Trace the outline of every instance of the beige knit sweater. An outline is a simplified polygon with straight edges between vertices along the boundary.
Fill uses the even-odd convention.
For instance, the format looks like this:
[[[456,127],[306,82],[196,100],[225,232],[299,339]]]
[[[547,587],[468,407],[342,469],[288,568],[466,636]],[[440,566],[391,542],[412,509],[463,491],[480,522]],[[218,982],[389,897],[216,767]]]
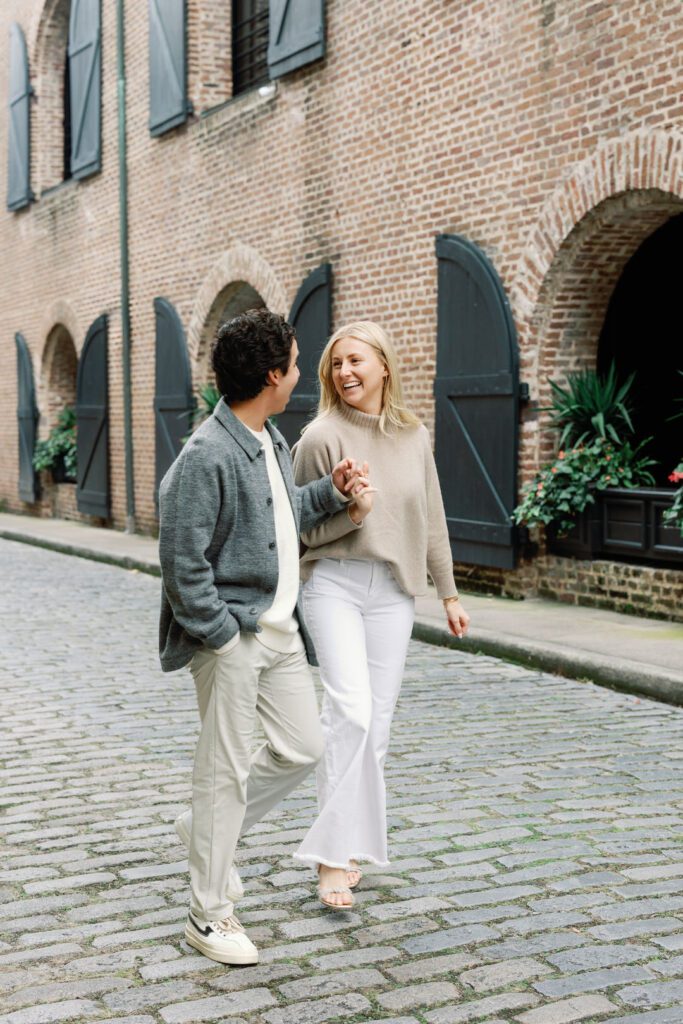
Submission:
[[[293,453],[296,483],[301,485],[329,473],[336,463],[347,456],[369,464],[371,484],[377,489],[371,511],[360,526],[355,526],[346,509],[335,514],[327,522],[302,536],[308,548],[301,560],[302,578],[307,580],[312,570],[312,563],[323,557],[386,561],[403,591],[414,596],[425,594],[427,587],[427,571],[432,578],[440,598],[457,594],[453,573],[453,563],[442,498],[428,431],[424,426],[404,428],[388,436],[379,431],[379,417],[361,412],[345,405],[312,423],[295,446]]]

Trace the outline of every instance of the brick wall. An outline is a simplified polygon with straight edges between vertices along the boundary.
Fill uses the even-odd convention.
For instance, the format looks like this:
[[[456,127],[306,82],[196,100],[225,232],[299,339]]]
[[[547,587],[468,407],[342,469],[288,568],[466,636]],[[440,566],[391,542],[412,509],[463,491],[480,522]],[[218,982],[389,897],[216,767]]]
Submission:
[[[436,234],[455,231],[479,245],[492,261],[509,295],[520,342],[522,378],[530,384],[532,400],[523,413],[520,460],[521,482],[528,480],[552,442],[540,430],[538,407],[547,401],[546,378],[594,361],[600,321],[620,269],[642,240],[683,203],[683,10],[678,3],[650,0],[603,2],[407,0],[327,0],[327,58],[280,80],[270,99],[253,92],[231,97],[229,5],[222,0],[188,0],[188,81],[194,113],[186,125],[156,139],[148,134],[147,3],[126,4],[126,40],[135,498],[138,529],[154,530],[154,297],[163,296],[173,303],[185,325],[195,381],[206,378],[208,341],[218,313],[248,287],[273,309],[286,313],[305,274],[325,260],[334,265],[333,325],[358,316],[377,318],[397,340],[408,400],[431,427],[436,325]],[[17,495],[14,332],[20,329],[28,341],[41,396],[49,391],[49,339],[57,324],[65,325],[79,353],[89,324],[103,311],[109,314],[113,526],[123,526],[126,516],[119,265],[115,4],[103,4],[102,172],[86,181],[60,184],[60,63],[68,4],[63,0],[4,0],[0,14],[0,58],[6,54],[8,24],[16,19],[26,31],[33,83],[33,207],[14,215],[0,210],[0,241],[7,265],[0,284],[0,496],[11,509],[21,508]],[[540,569],[526,563],[503,584],[512,592],[539,585]],[[7,117],[0,113],[0,167],[6,167]],[[6,80],[0,80],[1,109],[6,111]]]

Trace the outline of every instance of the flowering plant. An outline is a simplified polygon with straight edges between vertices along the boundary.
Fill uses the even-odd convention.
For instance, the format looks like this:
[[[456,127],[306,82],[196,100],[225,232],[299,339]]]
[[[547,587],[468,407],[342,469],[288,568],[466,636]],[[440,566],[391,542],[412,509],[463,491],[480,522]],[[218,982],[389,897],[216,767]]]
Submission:
[[[663,513],[663,521],[668,524],[678,528],[683,536],[683,459],[668,477],[669,481],[675,484],[679,484],[677,491],[675,492],[674,499],[672,506]]]
[[[654,478],[647,468],[656,461],[640,453],[649,438],[635,446],[626,440],[617,446],[603,437],[597,437],[590,441],[559,452],[555,460],[539,472],[526,490],[522,501],[512,513],[513,522],[532,526],[554,524],[560,536],[574,528],[576,516],[595,501],[595,493],[608,487],[622,487],[629,488],[654,484]]]

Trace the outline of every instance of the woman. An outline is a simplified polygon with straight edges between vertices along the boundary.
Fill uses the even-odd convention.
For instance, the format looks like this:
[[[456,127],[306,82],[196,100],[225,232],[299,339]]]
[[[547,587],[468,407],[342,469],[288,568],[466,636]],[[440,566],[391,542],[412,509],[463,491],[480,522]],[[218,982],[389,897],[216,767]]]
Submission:
[[[383,770],[394,709],[399,693],[414,616],[414,597],[425,592],[428,571],[444,604],[450,632],[463,637],[470,620],[458,598],[442,499],[428,431],[404,405],[395,353],[385,332],[371,321],[359,321],[338,329],[325,346],[319,368],[321,391],[318,413],[294,449],[295,482],[300,485],[329,472],[343,453],[369,465],[374,488],[362,487],[351,505],[303,537],[307,549],[302,559],[304,610],[318,655],[324,691],[322,716],[325,750],[318,771],[319,815],[294,857],[318,865],[320,901],[336,910],[352,906],[354,889],[360,880],[359,861],[387,865],[386,809]]]

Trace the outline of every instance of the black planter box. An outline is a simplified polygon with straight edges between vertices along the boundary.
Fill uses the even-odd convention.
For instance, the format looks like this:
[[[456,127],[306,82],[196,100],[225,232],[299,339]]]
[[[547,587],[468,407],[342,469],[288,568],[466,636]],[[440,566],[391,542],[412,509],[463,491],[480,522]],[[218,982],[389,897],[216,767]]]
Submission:
[[[663,514],[673,503],[674,491],[654,488],[632,489],[610,488],[596,494],[596,502],[577,517],[575,528],[564,537],[558,537],[555,529],[548,527],[546,531],[549,551],[555,554],[582,559],[604,558],[615,561],[632,561],[650,564],[683,564],[683,538],[678,528],[663,523]]]
[[[69,476],[66,471],[64,457],[60,456],[50,469],[52,479],[55,484],[64,483],[76,484],[76,477]]]

